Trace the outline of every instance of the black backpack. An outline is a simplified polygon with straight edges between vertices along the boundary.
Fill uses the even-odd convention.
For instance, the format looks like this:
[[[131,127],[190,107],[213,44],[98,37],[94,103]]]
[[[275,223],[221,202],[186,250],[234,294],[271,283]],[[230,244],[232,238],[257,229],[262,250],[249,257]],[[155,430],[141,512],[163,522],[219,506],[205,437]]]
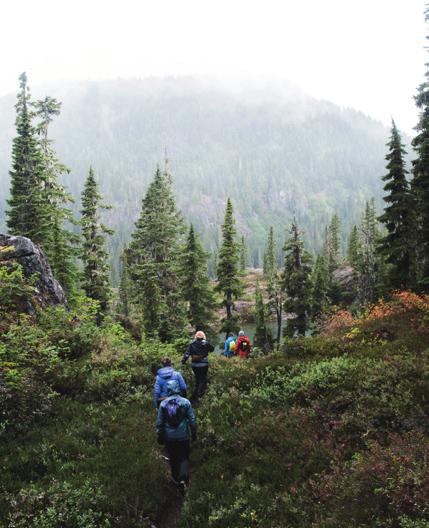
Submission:
[[[168,425],[173,428],[177,428],[185,417],[186,413],[184,408],[180,404],[176,398],[168,399],[166,403],[163,407],[165,417]]]

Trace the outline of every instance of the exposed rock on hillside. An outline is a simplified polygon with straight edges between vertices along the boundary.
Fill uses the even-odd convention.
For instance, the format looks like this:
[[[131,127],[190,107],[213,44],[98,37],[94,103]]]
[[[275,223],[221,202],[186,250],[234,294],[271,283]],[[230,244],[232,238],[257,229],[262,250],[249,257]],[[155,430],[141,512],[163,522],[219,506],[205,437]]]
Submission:
[[[0,234],[0,250],[2,250],[0,254],[0,266],[8,265],[15,262],[22,266],[24,275],[28,277],[34,274],[39,274],[35,285],[36,289],[35,301],[42,307],[59,304],[66,305],[67,303],[65,294],[61,286],[54,277],[46,257],[41,249],[28,238],[19,236],[12,236]],[[34,307],[30,300],[24,308],[29,314],[34,314]]]
[[[334,277],[339,284],[340,284],[341,288],[344,292],[351,292],[354,287],[355,280],[353,267],[348,264],[343,264],[333,272]]]

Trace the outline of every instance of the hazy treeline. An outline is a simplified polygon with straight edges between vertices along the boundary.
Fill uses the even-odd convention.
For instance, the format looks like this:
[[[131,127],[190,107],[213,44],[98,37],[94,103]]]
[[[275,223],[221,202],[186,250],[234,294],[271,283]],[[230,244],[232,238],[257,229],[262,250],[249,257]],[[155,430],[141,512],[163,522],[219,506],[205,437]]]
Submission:
[[[164,158],[166,149],[178,204],[184,215],[202,235],[205,247],[212,253],[220,248],[220,226],[226,199],[229,195],[234,202],[239,232],[245,236],[252,264],[262,267],[262,254],[269,226],[284,237],[284,226],[289,224],[294,214],[299,218],[310,250],[319,250],[323,247],[324,227],[335,212],[341,216],[345,232],[358,220],[366,199],[375,196],[379,202],[382,192],[380,177],[384,172],[383,160],[388,132],[378,123],[353,110],[342,110],[332,104],[311,99],[292,89],[275,99],[249,86],[245,95],[188,79],[99,82],[49,89],[49,94],[63,101],[61,116],[52,123],[51,132],[59,157],[71,170],[62,180],[75,198],[79,197],[90,163],[94,166],[102,193],[113,208],[107,213],[106,221],[115,231],[109,249],[116,277],[120,252],[129,238],[140,207],[140,201],[146,190],[158,162]],[[3,132],[0,143],[0,226],[4,226],[4,206],[9,187],[10,141],[14,134],[14,97],[0,99],[0,128]]]

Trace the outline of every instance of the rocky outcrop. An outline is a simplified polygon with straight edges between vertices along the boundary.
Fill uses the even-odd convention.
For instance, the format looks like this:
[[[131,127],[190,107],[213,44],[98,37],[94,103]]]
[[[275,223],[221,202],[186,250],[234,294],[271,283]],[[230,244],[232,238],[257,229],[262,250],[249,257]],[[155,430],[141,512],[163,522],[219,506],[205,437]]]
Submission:
[[[42,250],[28,238],[19,236],[13,236],[0,234],[0,266],[9,264],[15,262],[21,265],[25,276],[28,277],[37,273],[35,301],[38,305],[43,307],[60,304],[65,305],[67,304],[65,293],[60,285],[53,275],[47,259]],[[26,311],[33,315],[35,311],[33,303],[29,302]]]
[[[353,267],[348,264],[343,264],[332,273],[335,279],[339,284],[343,292],[352,292],[355,285],[355,278],[354,271]]]

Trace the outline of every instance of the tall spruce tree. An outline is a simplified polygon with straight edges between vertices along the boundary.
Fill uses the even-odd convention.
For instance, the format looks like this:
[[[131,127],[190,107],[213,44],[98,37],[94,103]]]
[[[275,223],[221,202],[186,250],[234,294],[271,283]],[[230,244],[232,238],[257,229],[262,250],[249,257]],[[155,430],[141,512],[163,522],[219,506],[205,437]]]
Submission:
[[[16,124],[17,136],[13,139],[12,152],[12,161],[10,197],[8,201],[9,208],[7,212],[7,226],[10,234],[28,237],[44,248],[47,246],[48,230],[46,223],[47,212],[43,209],[42,191],[43,167],[43,158],[40,146],[32,123],[33,113],[31,109],[31,101],[30,94],[27,84],[27,75],[23,72],[20,77],[20,89],[15,107],[16,111]]]
[[[243,274],[244,273],[246,269],[248,260],[248,252],[244,236],[241,237],[240,246],[240,270]]]
[[[188,304],[188,320],[195,330],[206,329],[210,322],[213,316],[213,310],[215,302],[213,293],[208,276],[207,267],[208,254],[203,248],[199,237],[191,224],[181,260],[181,272],[183,283],[183,298]]]
[[[277,326],[276,339],[277,345],[280,345],[282,324],[283,308],[285,298],[283,284],[283,278],[280,271],[277,267],[276,254],[276,245],[273,227],[271,226],[269,231],[267,243],[264,254],[264,276],[267,282],[268,308],[275,313]]]
[[[353,225],[350,232],[348,240],[347,256],[347,260],[350,265],[356,270],[359,266],[359,256],[361,253],[361,243],[358,226]]]
[[[81,197],[82,202],[81,217],[80,223],[83,239],[81,257],[83,263],[82,282],[82,286],[87,296],[99,302],[98,320],[101,321],[102,314],[107,311],[111,292],[109,281],[109,277],[108,254],[106,248],[106,235],[114,233],[101,222],[101,210],[111,208],[102,202],[102,197],[99,191],[92,166],[89,171]]]
[[[379,217],[379,221],[383,223],[388,233],[380,239],[380,248],[385,256],[390,268],[387,275],[389,289],[407,288],[411,286],[411,262],[413,253],[411,241],[412,237],[412,230],[413,201],[406,176],[407,172],[405,168],[404,156],[406,152],[402,144],[400,135],[394,121],[392,120],[391,138],[388,144],[389,152],[386,157],[387,163],[386,168],[388,172],[383,178],[385,184],[384,189],[387,193],[384,199],[386,203],[384,214]]]
[[[426,63],[427,72],[425,73],[426,81],[419,86],[417,94],[415,98],[416,104],[420,111],[419,121],[416,127],[417,134],[411,143],[417,154],[417,158],[412,163],[412,168],[413,178],[411,183],[411,187],[415,203],[416,216],[415,219],[415,246],[416,250],[413,265],[416,270],[417,280],[417,290],[422,292],[429,293],[429,63]],[[429,5],[427,5],[425,11],[425,21],[429,22]],[[425,38],[429,40],[429,35]]]
[[[217,273],[217,277],[218,281],[215,290],[223,294],[223,301],[226,311],[226,318],[223,323],[223,329],[227,334],[232,331],[236,331],[237,322],[233,315],[233,309],[234,301],[242,291],[242,285],[239,274],[239,246],[236,240],[236,236],[235,221],[233,213],[232,201],[228,198],[222,230],[222,243],[218,258]]]
[[[185,327],[186,312],[182,289],[182,282],[180,274],[180,257],[182,250],[182,239],[185,229],[181,214],[177,208],[172,190],[172,179],[167,170],[162,172],[158,166],[142,203],[141,214],[135,225],[135,229],[130,247],[130,266],[134,292],[133,301],[141,311],[144,332],[147,337],[158,338],[162,341],[169,341],[182,334]]]
[[[131,300],[130,302],[131,292],[129,272],[129,250],[126,246],[123,250],[121,257],[120,284],[119,282],[119,299],[118,312],[125,317],[130,317],[130,308]]]
[[[376,273],[376,255],[377,235],[376,224],[375,201],[371,200],[370,202],[366,202],[365,210],[361,220],[360,231],[360,252],[358,260],[359,267],[357,271],[358,279],[358,299],[361,305],[367,305],[375,300],[377,278]]]
[[[272,347],[272,336],[270,331],[267,327],[266,320],[266,306],[265,306],[260,286],[258,279],[256,283],[255,298],[255,324],[256,324],[254,340],[254,345],[259,347],[267,353]]]
[[[284,270],[284,287],[287,297],[284,305],[286,312],[295,316],[287,320],[286,332],[288,336],[299,335],[304,335],[308,326],[309,317],[311,310],[311,292],[312,288],[311,277],[311,256],[305,249],[296,220],[294,219],[292,223],[290,232],[291,236],[285,244],[284,249],[285,253]]]
[[[323,313],[330,304],[330,300],[328,295],[330,283],[329,270],[325,260],[325,255],[318,255],[313,269],[312,278],[312,313],[315,315],[319,315]]]
[[[59,161],[48,133],[50,125],[54,117],[60,115],[61,103],[55,99],[48,96],[42,100],[36,101],[34,105],[35,111],[35,117],[39,120],[36,126],[43,159],[42,186],[42,194],[41,194],[47,238],[44,247],[46,253],[54,274],[71,297],[76,290],[76,283],[78,272],[76,263],[78,236],[65,226],[76,224],[72,212],[66,205],[74,201],[72,197],[59,182],[62,175],[71,171]]]
[[[331,272],[338,266],[340,262],[341,250],[341,225],[339,217],[337,214],[334,214],[329,225],[326,229],[325,234],[325,250],[326,262],[328,267]]]

